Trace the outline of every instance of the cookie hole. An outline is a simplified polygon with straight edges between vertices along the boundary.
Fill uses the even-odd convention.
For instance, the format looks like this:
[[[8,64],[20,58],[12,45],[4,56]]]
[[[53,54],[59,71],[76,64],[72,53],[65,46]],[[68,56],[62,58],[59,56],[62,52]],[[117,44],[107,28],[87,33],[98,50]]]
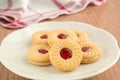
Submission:
[[[58,34],[57,38],[61,39],[65,39],[69,36],[68,35],[60,33],[61,34]]]
[[[79,36],[79,34],[75,34],[77,35],[78,38]]]
[[[89,52],[90,51],[90,47],[82,47],[82,52]]]
[[[66,48],[62,48],[60,52],[60,56],[64,59],[66,60],[72,57],[72,51],[70,49]]]
[[[44,49],[39,49],[38,52],[42,54],[44,54],[48,53],[48,51]]]
[[[48,37],[46,34],[39,37],[42,39],[47,39]]]

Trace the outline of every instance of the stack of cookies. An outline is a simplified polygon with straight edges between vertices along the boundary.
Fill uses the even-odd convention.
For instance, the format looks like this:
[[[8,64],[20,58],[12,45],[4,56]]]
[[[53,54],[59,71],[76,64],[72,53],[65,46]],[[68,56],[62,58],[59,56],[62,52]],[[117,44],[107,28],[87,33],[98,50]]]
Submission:
[[[51,64],[57,69],[61,71],[71,71],[76,69],[81,64],[86,64],[94,62],[100,59],[102,53],[101,52],[101,48],[96,44],[88,41],[88,34],[87,36],[86,32],[79,30],[73,30],[61,29],[51,30],[53,31],[42,30],[37,32],[32,35],[32,46],[28,51],[28,61],[33,64],[42,66],[46,66]]]

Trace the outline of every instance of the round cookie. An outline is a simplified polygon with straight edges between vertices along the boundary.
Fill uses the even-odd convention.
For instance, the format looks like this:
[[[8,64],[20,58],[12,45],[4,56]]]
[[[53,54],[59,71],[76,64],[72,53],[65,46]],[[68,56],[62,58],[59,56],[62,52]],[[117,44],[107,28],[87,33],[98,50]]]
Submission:
[[[77,41],[78,39],[76,35],[73,31],[64,29],[58,29],[51,31],[48,36],[48,44],[51,45],[57,41],[70,40]]]
[[[49,65],[50,64],[49,53],[49,48],[50,50],[49,46],[45,45],[36,45],[32,47],[28,50],[28,56],[27,54],[28,58],[28,61],[33,64],[37,65],[41,65],[41,66],[45,65]]]
[[[80,52],[80,48],[79,44],[76,43],[72,41],[66,40],[62,41],[60,41],[59,43],[59,41],[52,45],[52,46],[49,52],[50,60],[52,65],[57,69],[63,71],[70,71],[74,70],[78,67],[81,62],[82,58],[82,52]]]
[[[86,42],[88,38],[88,37],[87,33],[81,30],[73,30],[76,34],[78,38],[78,42]]]
[[[86,43],[79,43],[81,47],[81,50],[83,53],[82,59],[81,63],[91,63],[96,61],[99,60],[100,56],[101,58],[102,52],[101,48],[97,45],[93,43],[88,42]]]
[[[41,31],[39,31],[33,34],[32,37],[32,45],[45,44],[47,44],[48,36],[49,31],[43,30]]]

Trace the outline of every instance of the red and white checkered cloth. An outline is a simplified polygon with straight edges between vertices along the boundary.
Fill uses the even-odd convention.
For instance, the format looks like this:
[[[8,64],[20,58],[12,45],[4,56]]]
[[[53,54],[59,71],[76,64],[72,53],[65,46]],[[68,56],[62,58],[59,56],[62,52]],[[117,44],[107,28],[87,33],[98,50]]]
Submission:
[[[30,24],[39,22],[40,21],[46,19],[50,19],[55,18],[60,15],[63,14],[70,14],[78,12],[86,8],[88,6],[86,5],[92,4],[97,5],[101,5],[101,4],[106,2],[106,0],[0,0],[0,25],[5,26],[3,27],[14,28],[19,28],[24,27]]]

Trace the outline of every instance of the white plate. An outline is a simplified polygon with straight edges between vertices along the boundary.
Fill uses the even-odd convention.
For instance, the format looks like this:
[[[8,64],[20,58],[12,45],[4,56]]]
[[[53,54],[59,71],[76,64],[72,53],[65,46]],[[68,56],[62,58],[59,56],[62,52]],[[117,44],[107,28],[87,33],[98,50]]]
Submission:
[[[109,68],[116,63],[119,57],[119,50],[117,42],[115,38],[109,33],[101,29],[96,28],[90,25],[84,23],[70,22],[43,22],[45,23],[35,24],[30,26],[16,31],[10,34],[2,41],[0,49],[0,58],[3,65],[13,72],[21,76],[33,79],[36,79],[61,80],[62,77],[62,80],[78,79],[82,79],[90,77],[98,74],[103,72]],[[82,30],[86,31],[89,37],[89,41],[91,41],[100,45],[103,51],[103,55],[101,59],[100,60],[96,62],[91,64],[81,65],[75,71],[69,72],[61,72],[57,70],[53,67],[51,66],[45,67],[41,67],[33,65],[27,62],[26,58],[28,49],[31,45],[31,35],[35,32],[41,30],[52,30],[57,28],[64,28]]]

